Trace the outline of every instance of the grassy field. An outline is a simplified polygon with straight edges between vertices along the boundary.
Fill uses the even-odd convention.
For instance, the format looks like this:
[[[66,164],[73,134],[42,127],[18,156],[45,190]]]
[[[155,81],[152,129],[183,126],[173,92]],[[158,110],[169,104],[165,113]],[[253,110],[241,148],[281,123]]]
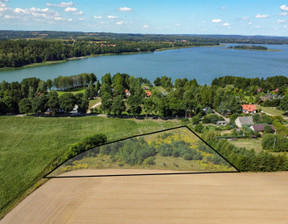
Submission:
[[[101,98],[99,97],[95,98],[97,99],[89,100],[89,108],[90,108],[94,105],[101,102]],[[100,105],[99,106],[100,108]]]
[[[67,93],[71,93],[75,95],[75,94],[80,93],[84,94],[85,92],[85,88],[76,88],[70,91],[57,91],[59,97],[64,94]]]
[[[47,167],[55,158],[59,157],[67,150],[68,146],[90,135],[97,133],[103,133],[107,135],[109,141],[111,141],[138,134],[151,132],[177,126],[183,125],[182,121],[172,120],[174,121],[150,120],[140,120],[109,118],[104,118],[93,116],[72,118],[70,117],[62,118],[24,117],[1,116],[0,119],[0,185],[1,192],[0,205],[0,219],[7,209],[6,205],[23,195],[26,190],[33,185],[48,171]]]
[[[257,109],[260,109],[264,112],[270,114],[274,116],[284,116],[282,115],[286,112],[285,111],[279,110],[274,107],[269,107],[257,106]]]
[[[261,139],[237,139],[237,141],[230,141],[230,143],[231,143],[237,147],[239,148],[244,147],[249,150],[254,149],[257,153],[261,151],[262,150]]]

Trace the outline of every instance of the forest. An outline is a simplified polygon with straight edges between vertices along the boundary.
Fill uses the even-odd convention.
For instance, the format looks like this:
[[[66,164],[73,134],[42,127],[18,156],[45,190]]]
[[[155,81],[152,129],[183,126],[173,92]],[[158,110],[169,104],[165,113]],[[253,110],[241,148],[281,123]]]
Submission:
[[[156,35],[106,33],[65,32],[39,31],[0,31],[0,68],[14,68],[37,63],[43,63],[53,61],[59,61],[86,56],[92,56],[104,54],[119,54],[128,53],[151,52],[162,49],[202,46],[216,46],[222,43],[257,44],[283,44],[288,43],[288,38],[280,37],[270,37],[254,36],[256,37],[240,36],[210,35]]]
[[[23,79],[21,83],[17,82],[10,83],[3,81],[0,85],[0,114],[30,113],[39,114],[43,113],[49,109],[55,115],[60,108],[66,112],[71,111],[76,103],[79,107],[79,111],[85,113],[88,108],[89,100],[95,97],[101,97],[101,107],[98,112],[116,116],[127,115],[137,116],[140,115],[147,115],[163,117],[191,117],[196,124],[199,118],[204,116],[203,108],[207,107],[219,112],[221,114],[230,116],[242,113],[241,103],[259,103],[264,105],[269,103],[261,100],[269,93],[276,99],[268,100],[284,111],[288,110],[288,98],[287,94],[288,78],[283,76],[277,76],[264,79],[234,77],[230,76],[215,78],[210,86],[197,84],[197,80],[177,79],[173,82],[171,78],[164,76],[156,78],[153,83],[149,80],[118,73],[112,76],[109,72],[101,78],[101,83],[94,74],[83,73],[69,77],[60,76],[52,80],[49,79],[45,81],[35,78],[31,78]],[[212,121],[213,124],[222,119],[214,115],[208,114],[202,122],[207,123]],[[68,92],[75,88],[84,88],[85,92],[74,95]],[[68,91],[59,97],[55,90]]]
[[[232,49],[243,50],[259,50],[264,51],[268,50],[268,48],[263,46],[259,46],[243,45],[238,45],[234,46],[229,46],[228,49]]]
[[[147,41],[143,42],[137,41],[121,41],[111,40],[107,41],[83,40],[53,40],[49,41],[45,40],[5,40],[0,42],[0,68],[13,67],[19,67],[35,63],[39,63],[51,61],[58,61],[85,56],[92,56],[104,54],[120,54],[127,53],[150,52],[154,51],[158,49],[184,47],[188,47],[205,45],[209,45],[209,43],[202,44],[200,43],[180,42],[180,41],[175,42],[161,41],[157,42]]]

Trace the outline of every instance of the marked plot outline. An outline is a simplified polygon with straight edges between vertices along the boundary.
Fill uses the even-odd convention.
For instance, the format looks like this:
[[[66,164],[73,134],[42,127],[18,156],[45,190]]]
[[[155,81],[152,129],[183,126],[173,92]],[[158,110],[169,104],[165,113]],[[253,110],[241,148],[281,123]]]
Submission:
[[[46,175],[46,178],[64,178],[87,177],[122,176],[156,175],[216,173],[240,172],[235,167],[187,126],[181,126],[175,128],[139,135],[109,143],[83,152],[66,161]],[[122,169],[121,173],[117,172],[106,175],[101,175],[98,169],[110,169],[117,170]],[[144,171],[135,174],[135,169]],[[133,173],[130,172],[133,168]]]

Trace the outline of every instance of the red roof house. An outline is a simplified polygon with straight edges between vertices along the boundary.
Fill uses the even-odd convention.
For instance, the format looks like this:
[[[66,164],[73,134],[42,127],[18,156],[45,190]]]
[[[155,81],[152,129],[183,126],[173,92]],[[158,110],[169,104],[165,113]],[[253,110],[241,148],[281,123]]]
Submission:
[[[147,98],[151,96],[151,91],[146,91],[146,96]]]
[[[257,113],[257,107],[254,105],[241,105],[242,107],[242,112],[246,114],[249,113]]]
[[[127,89],[126,88],[125,93],[126,97],[130,96],[131,94],[129,90]]]

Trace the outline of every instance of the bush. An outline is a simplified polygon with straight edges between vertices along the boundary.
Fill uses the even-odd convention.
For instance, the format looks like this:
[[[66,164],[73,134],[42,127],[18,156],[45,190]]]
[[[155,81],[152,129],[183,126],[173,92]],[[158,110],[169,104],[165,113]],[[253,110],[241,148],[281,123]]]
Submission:
[[[155,157],[151,157],[147,159],[146,162],[147,165],[155,165]]]
[[[199,133],[202,133],[204,128],[204,125],[200,124],[197,124],[195,127],[195,131]]]
[[[89,149],[91,149],[104,144],[107,142],[107,138],[106,135],[102,134],[97,134],[86,138],[81,142],[76,143],[71,145],[67,151],[66,151],[62,160],[63,161],[65,161],[85,151]],[[98,153],[97,150],[96,152]]]
[[[158,152],[159,152],[161,156],[167,157],[168,156],[172,156],[173,152],[173,149],[171,145],[166,143],[161,145],[158,147]]]

